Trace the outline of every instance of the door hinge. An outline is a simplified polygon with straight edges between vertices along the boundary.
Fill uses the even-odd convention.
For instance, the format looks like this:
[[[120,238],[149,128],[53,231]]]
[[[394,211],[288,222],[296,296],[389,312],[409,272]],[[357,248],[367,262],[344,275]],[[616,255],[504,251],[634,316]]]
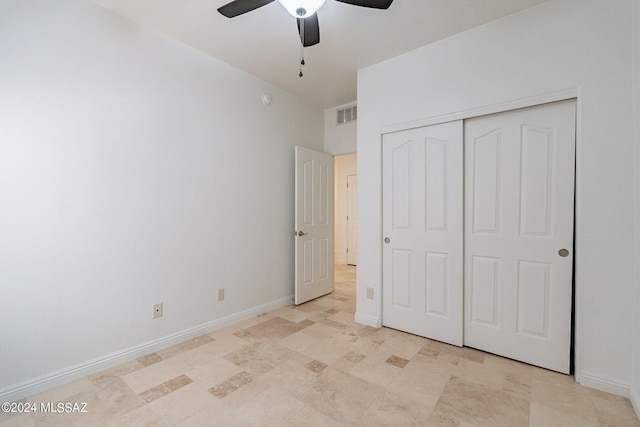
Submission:
[[[347,248],[346,250],[347,254],[349,252],[349,248]]]

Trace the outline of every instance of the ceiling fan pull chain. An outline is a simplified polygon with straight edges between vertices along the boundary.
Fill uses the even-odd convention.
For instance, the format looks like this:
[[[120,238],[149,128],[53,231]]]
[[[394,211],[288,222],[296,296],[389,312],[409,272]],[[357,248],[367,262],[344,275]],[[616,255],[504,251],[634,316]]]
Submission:
[[[304,49],[305,48],[301,47],[301,55],[300,68],[299,77],[303,77],[303,66],[305,65],[304,54]]]
[[[303,77],[303,66],[305,65],[304,54],[304,43],[301,43],[300,52],[300,66],[299,77]],[[304,20],[303,18],[300,22],[300,29],[301,39],[304,40]]]

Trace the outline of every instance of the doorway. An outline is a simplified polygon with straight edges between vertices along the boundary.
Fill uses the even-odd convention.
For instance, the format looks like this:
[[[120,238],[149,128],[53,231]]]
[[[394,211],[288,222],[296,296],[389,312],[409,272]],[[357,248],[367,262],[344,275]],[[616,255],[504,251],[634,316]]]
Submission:
[[[356,153],[351,153],[347,154],[334,156],[335,188],[335,213],[334,258],[337,265],[357,265],[357,157]]]

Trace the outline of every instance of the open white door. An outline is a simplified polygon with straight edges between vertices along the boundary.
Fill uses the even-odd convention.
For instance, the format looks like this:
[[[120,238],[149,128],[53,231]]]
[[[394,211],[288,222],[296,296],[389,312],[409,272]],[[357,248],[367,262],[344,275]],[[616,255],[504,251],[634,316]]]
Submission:
[[[333,157],[328,154],[296,146],[295,153],[295,304],[300,304],[332,292],[334,285],[334,270],[333,249],[334,184]]]
[[[460,346],[463,338],[463,209],[463,133],[462,120],[383,135],[383,325]]]

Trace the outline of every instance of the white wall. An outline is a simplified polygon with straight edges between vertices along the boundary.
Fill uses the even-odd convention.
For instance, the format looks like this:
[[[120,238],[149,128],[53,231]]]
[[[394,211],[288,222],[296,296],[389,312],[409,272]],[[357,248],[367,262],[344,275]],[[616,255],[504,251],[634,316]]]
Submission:
[[[336,125],[337,117],[337,110],[343,109],[355,105],[355,102],[324,110],[324,127],[325,151],[334,155],[352,153],[356,151],[357,137],[356,139],[357,129],[357,121],[344,124]]]
[[[0,401],[17,398],[128,357],[135,357],[189,335],[263,308],[288,303],[293,292],[293,147],[297,144],[323,150],[323,112],[262,81],[83,0],[4,0],[0,5],[0,309]],[[164,317],[152,321],[152,304],[164,302]],[[272,93],[274,101],[268,108],[259,101],[264,92]],[[225,287],[225,302],[216,303],[216,288]]]
[[[633,28],[633,61],[634,65],[633,74],[633,79],[635,138],[635,180],[635,258],[635,283],[634,287],[635,291],[634,315],[635,317],[633,337],[633,370],[632,393],[633,401],[635,405],[636,412],[640,418],[640,0],[633,0],[633,17],[634,21]]]
[[[334,242],[334,255],[335,263],[344,265],[347,264],[347,247],[348,229],[347,224],[348,204],[347,177],[350,175],[357,175],[357,157],[355,153],[340,155],[334,157],[334,171],[335,175],[334,182],[335,188],[334,195],[335,193]]]
[[[633,275],[633,197],[634,187],[632,93],[632,37],[631,0],[555,0],[488,24],[359,71],[358,78],[358,156],[360,225],[356,320],[369,324],[381,322],[381,212],[369,209],[365,215],[362,208],[381,205],[381,133],[399,124],[447,115],[463,117],[466,111],[527,99],[562,91],[578,94],[578,109],[576,239],[576,277],[577,342],[576,375],[581,383],[621,394],[629,395],[632,375]],[[365,299],[365,287],[374,287],[375,299]]]

